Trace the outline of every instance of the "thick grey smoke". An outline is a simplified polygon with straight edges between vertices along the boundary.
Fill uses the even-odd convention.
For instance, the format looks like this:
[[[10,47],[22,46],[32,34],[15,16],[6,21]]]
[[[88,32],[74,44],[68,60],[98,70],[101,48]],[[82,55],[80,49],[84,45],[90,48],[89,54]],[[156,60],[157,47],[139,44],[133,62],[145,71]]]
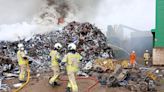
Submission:
[[[79,18],[77,19],[84,22],[91,20],[94,20],[98,13],[98,9],[101,3],[102,2],[105,0],[69,0],[72,2],[72,6],[73,4],[76,11],[75,12],[75,16]]]
[[[53,18],[58,18],[59,16],[69,18],[70,22],[75,20],[84,22],[88,21],[95,24],[97,26],[104,31],[106,31],[108,25],[121,24],[122,24],[142,30],[149,30],[155,27],[155,0],[0,0],[0,32],[7,32],[7,29],[11,33],[15,35],[14,31],[19,32],[17,31],[22,31],[21,33],[23,34],[23,29],[26,29],[28,31],[27,29],[33,29],[33,28],[34,27],[30,28],[25,25],[25,28],[24,27],[22,22],[26,22],[28,26],[32,26],[33,25],[29,23],[34,19],[33,17],[38,14],[45,4],[49,5],[45,7],[47,7],[55,5],[54,10],[55,8],[55,12],[50,12],[55,15],[57,12],[57,17]],[[3,26],[1,24],[8,24]],[[72,13],[71,17],[68,16]],[[3,36],[0,37],[3,38]]]
[[[63,18],[67,17],[67,15],[71,8],[69,4],[66,0],[47,0],[48,7],[49,6],[55,6],[53,7],[56,11],[57,12],[61,15],[59,16]]]
[[[61,14],[62,17],[63,15],[65,18],[70,11],[78,21],[89,21],[98,25],[105,30],[107,25],[119,24],[123,24],[143,30],[152,29],[150,28],[154,27],[155,21],[155,0],[4,0],[0,0],[0,24],[10,24],[18,22],[30,20],[38,12],[42,5],[46,3],[46,1],[47,1],[49,5],[53,5],[55,4],[59,6],[54,7],[58,10],[55,10]]]
[[[67,12],[68,15],[68,11],[69,12],[73,13],[77,20],[83,22],[88,21],[95,24],[104,30],[108,29],[107,28],[107,25],[122,24],[124,24],[133,27],[137,29],[144,30],[150,30],[155,27],[155,0],[55,0],[56,2],[60,2],[59,1],[67,5],[69,8]],[[61,8],[59,9],[63,9],[65,8]]]
[[[81,21],[85,21],[91,18],[94,18],[97,14],[97,10],[98,6],[101,1],[102,0],[47,0],[48,7],[49,6],[53,6],[53,4],[55,9],[60,15],[60,16],[65,18],[65,16],[66,18],[68,14],[71,13]]]

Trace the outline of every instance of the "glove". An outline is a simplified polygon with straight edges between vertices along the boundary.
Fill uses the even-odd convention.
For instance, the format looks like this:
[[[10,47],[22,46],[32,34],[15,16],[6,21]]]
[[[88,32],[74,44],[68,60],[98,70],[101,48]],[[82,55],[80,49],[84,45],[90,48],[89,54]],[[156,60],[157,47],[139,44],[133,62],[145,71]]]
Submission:
[[[59,63],[61,63],[61,60],[59,59],[56,61]]]
[[[65,66],[65,62],[61,62],[60,64],[61,66]]]
[[[46,59],[49,61],[51,61],[51,56],[50,56]]]
[[[28,58],[27,57],[23,57],[23,59],[27,60]]]
[[[28,63],[30,64],[34,61],[30,61]]]

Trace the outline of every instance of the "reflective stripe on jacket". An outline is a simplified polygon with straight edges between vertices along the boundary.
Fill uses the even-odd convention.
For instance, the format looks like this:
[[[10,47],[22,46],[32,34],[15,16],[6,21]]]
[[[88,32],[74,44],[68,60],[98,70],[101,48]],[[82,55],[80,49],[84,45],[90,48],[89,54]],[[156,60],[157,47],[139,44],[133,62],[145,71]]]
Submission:
[[[26,60],[22,58],[26,56],[24,51],[20,51],[20,49],[17,53],[18,64],[20,65],[24,65],[28,63],[27,60]]]
[[[67,64],[67,68],[66,66],[67,71],[74,71],[75,72],[79,70],[79,63],[82,58],[80,54],[78,53],[72,54],[74,53],[69,53],[66,55],[65,56],[62,61],[62,62],[66,62]]]
[[[148,53],[144,53],[144,60],[149,60],[150,58],[150,54]]]
[[[51,60],[51,64],[52,66],[56,66],[59,65],[58,60],[60,58],[60,54],[55,50],[53,50],[50,52]]]

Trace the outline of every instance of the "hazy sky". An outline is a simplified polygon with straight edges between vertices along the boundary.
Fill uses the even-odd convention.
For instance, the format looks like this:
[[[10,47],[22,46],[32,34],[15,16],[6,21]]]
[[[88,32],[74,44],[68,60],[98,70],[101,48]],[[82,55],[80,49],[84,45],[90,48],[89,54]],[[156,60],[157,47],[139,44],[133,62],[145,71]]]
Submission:
[[[27,21],[31,20],[33,15],[37,12],[42,4],[42,0],[0,0],[0,24],[13,24],[18,22]]]
[[[104,25],[104,26],[109,24],[113,25],[114,24],[122,24],[142,30],[150,30],[155,27],[155,0],[101,0],[105,2],[101,2],[101,3],[98,9],[98,14],[96,18],[96,22],[98,23],[102,23],[99,25]]]
[[[82,11],[87,10],[84,13],[80,11],[82,13],[78,13],[82,16],[79,18],[83,21],[91,21],[105,30],[107,25],[122,24],[136,28],[142,30],[149,30],[155,27],[155,0],[90,0],[92,2],[89,2],[89,0],[79,0],[79,1],[83,2],[87,2],[82,4],[87,4],[86,6],[84,5],[79,6],[83,8],[85,9]],[[26,21],[32,19],[33,16],[38,10],[42,4],[43,2],[43,0],[0,0],[0,24],[13,24],[19,22]],[[94,1],[97,2],[99,3],[94,3]]]

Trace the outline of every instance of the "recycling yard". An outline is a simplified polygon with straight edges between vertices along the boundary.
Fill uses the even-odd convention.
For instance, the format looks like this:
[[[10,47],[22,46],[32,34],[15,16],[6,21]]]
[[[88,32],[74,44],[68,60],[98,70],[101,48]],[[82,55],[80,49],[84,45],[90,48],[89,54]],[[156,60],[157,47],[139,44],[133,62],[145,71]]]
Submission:
[[[25,46],[28,51],[29,60],[33,63],[30,64],[31,74],[30,81],[20,92],[45,92],[45,91],[49,92],[53,92],[54,90],[58,92],[64,92],[68,79],[66,75],[64,66],[61,67],[61,73],[60,80],[61,86],[53,88],[48,84],[48,80],[53,73],[50,67],[52,65],[48,59],[49,51],[57,41],[63,44],[65,48],[63,48],[61,52],[64,54],[66,52],[66,47],[67,43],[71,42],[72,40],[79,44],[77,49],[80,54],[84,57],[81,63],[81,68],[78,74],[79,76],[79,80],[77,76],[77,78],[80,92],[100,92],[100,90],[104,92],[109,92],[113,91],[120,92],[120,89],[122,92],[133,91],[139,91],[143,92],[148,91],[155,91],[162,92],[162,86],[163,84],[159,82],[164,80],[164,72],[163,67],[159,68],[153,67],[147,67],[139,63],[134,69],[128,64],[130,60],[120,60],[114,59],[114,54],[112,48],[106,43],[106,38],[102,32],[96,27],[89,23],[79,23],[74,21],[70,23],[61,30],[55,31],[45,34],[39,35],[39,34],[30,39],[26,40],[26,39],[19,41],[25,44]],[[16,57],[17,45],[20,42],[18,41],[14,42],[1,42],[1,56],[7,56],[5,57],[1,57],[1,76],[5,79],[2,79],[2,84],[5,83],[7,85],[0,87],[7,91],[15,90],[17,89],[13,86],[19,82],[17,78],[19,73],[19,69],[17,63]],[[60,40],[64,38],[66,40]]]
[[[70,0],[24,0],[20,1],[16,0],[11,1],[8,0],[4,1],[0,1],[0,13],[1,11],[0,20],[0,92],[164,92],[164,35],[164,17],[163,8],[164,3],[163,0],[123,0],[125,1],[117,0]]]

